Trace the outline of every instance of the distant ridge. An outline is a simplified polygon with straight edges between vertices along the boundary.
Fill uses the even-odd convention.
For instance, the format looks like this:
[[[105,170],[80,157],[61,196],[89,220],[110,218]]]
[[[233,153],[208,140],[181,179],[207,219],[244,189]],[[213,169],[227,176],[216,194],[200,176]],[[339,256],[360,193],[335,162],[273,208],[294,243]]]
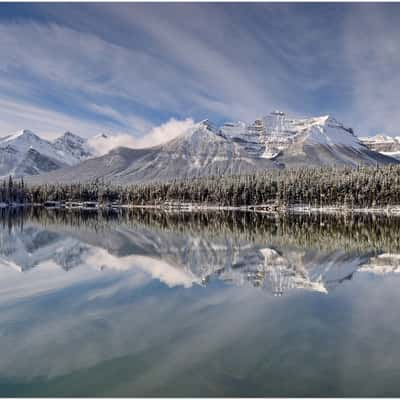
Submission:
[[[353,166],[398,163],[396,159],[370,149],[355,135],[352,129],[347,127],[328,115],[314,118],[298,119],[289,118],[282,112],[276,111],[249,125],[241,122],[229,123],[218,129],[207,120],[199,123],[171,141],[155,147],[140,149],[117,148],[102,157],[88,159],[76,165],[66,167],[30,178],[29,183],[56,183],[87,182],[97,179],[123,184],[189,178],[225,174],[243,174],[277,168],[309,166],[344,165]]]
[[[34,175],[51,171],[70,165],[74,165],[90,157],[94,156],[94,154],[87,145],[86,140],[69,132],[66,133],[52,142],[44,139],[29,130],[25,129],[0,139],[0,177],[11,175],[17,177],[29,175]]]
[[[371,150],[376,151],[388,156],[393,157],[400,160],[400,136],[394,137],[382,135],[377,135],[370,137],[360,137],[361,142],[365,145]]]

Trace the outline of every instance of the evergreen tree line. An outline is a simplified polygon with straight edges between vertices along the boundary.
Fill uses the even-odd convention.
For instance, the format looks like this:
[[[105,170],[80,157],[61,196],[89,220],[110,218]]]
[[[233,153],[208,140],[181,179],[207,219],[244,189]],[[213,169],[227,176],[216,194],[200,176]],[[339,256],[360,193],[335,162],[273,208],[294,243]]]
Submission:
[[[27,200],[27,195],[29,191],[25,186],[23,178],[15,182],[11,176],[7,179],[3,180],[0,186],[0,203],[25,203]]]
[[[36,225],[59,232],[90,232],[104,235],[104,234],[123,227],[128,230],[136,231],[151,230],[153,235],[176,235],[185,238],[189,236],[204,237],[215,242],[229,240],[236,242],[238,246],[249,242],[257,246],[291,247],[329,251],[345,250],[361,254],[400,253],[400,218],[381,215],[361,214],[357,215],[331,214],[285,214],[275,215],[260,213],[250,213],[238,211],[198,212],[190,213],[166,213],[158,210],[131,208],[112,211],[105,209],[95,213],[77,209],[70,213],[60,209],[47,210],[41,207],[30,207],[28,208],[12,208],[0,210],[0,230],[22,230],[27,226]]]
[[[217,176],[166,182],[128,185],[115,185],[96,180],[90,183],[62,184],[24,185],[23,180],[15,184],[11,178],[4,181],[1,187],[1,201],[22,201],[30,203],[43,203],[47,201],[96,201],[100,203],[114,203],[137,205],[155,205],[167,202],[187,202],[208,205],[235,206],[245,206],[271,204],[280,205],[334,206],[365,207],[400,205],[400,165],[388,165],[384,166],[346,168],[330,167],[275,170],[248,175]]]

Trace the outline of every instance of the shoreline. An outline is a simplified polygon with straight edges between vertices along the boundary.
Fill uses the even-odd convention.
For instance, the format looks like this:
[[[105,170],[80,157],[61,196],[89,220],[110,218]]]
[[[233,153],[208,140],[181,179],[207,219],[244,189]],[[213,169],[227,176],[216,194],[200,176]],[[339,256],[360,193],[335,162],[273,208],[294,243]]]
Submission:
[[[262,213],[274,215],[275,214],[355,214],[383,214],[396,216],[400,216],[400,206],[375,207],[353,208],[341,206],[312,207],[304,206],[271,207],[270,209],[262,209],[266,206],[217,206],[207,205],[195,206],[189,209],[181,208],[170,208],[160,205],[127,205],[128,208],[135,208],[156,209],[171,212],[185,212],[208,211],[238,211]]]
[[[10,204],[0,203],[0,209],[14,209],[32,207],[42,207],[50,210],[54,209],[70,211],[78,210],[89,211],[107,210],[130,209],[145,209],[160,210],[165,212],[174,213],[200,212],[207,211],[235,211],[260,213],[273,215],[292,214],[383,214],[393,216],[400,216],[400,205],[395,205],[383,207],[357,207],[353,208],[345,206],[326,206],[322,207],[294,205],[290,206],[266,205],[238,206],[199,205],[195,205],[188,203],[176,203],[172,205],[158,204],[136,205],[132,204],[108,205],[98,205],[94,207],[76,206],[78,207],[66,207],[62,205],[46,206],[44,204],[16,203]]]

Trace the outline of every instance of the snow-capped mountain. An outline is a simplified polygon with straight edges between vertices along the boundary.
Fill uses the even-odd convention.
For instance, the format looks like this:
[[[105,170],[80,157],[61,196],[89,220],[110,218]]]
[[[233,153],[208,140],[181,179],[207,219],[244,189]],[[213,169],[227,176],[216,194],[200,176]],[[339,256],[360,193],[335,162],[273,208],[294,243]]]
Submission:
[[[393,157],[400,160],[400,137],[394,137],[382,135],[378,135],[370,137],[360,137],[360,141],[370,149],[374,151],[380,152],[382,154]]]
[[[396,162],[391,158],[380,154],[366,147],[354,133],[352,129],[347,127],[329,115],[317,117],[300,119],[292,118],[279,111],[275,111],[247,126],[241,122],[226,124],[220,130],[221,134],[228,139],[241,144],[244,149],[255,158],[261,158],[273,160],[285,167],[310,166],[333,165],[331,164],[344,165],[370,164]]]
[[[248,153],[243,145],[221,135],[220,131],[212,127],[208,121],[203,121],[176,138],[164,144],[150,148],[132,149],[120,147],[113,150],[104,156],[87,160],[78,165],[31,178],[31,182],[75,182],[78,178],[80,182],[90,181],[96,178],[122,183],[143,182],[158,180],[165,180],[222,174],[233,174],[248,173],[271,168],[278,168],[279,164],[272,160],[254,156]]]
[[[372,152],[359,140],[352,129],[345,126],[329,115],[304,119],[289,118],[284,112],[275,111],[260,119],[256,120],[253,124],[247,125],[240,122],[236,123],[225,124],[221,130],[224,135],[235,141],[243,141],[248,151],[256,156],[264,158],[275,159],[285,164],[285,166],[339,164],[353,165],[360,164],[366,164],[389,161]]]
[[[94,156],[93,150],[87,145],[86,140],[69,132],[66,133],[52,142],[44,139],[40,137],[31,131],[26,129],[0,139],[0,177],[11,175],[17,177],[29,175],[34,175],[59,169],[71,165],[77,164],[83,160]]]
[[[33,178],[32,182],[73,182],[77,180],[84,182],[99,178],[117,183],[131,183],[189,178],[222,174],[241,174],[262,171],[267,169],[304,166],[377,164],[398,163],[396,159],[371,150],[360,141],[353,131],[329,116],[304,119],[293,119],[280,112],[275,112],[248,125],[242,122],[224,124],[223,128],[217,129],[207,120],[199,123],[171,141],[155,147],[139,149],[117,148],[102,157],[89,159],[73,167],[69,167]]]
[[[93,151],[87,143],[87,140],[80,137],[70,132],[66,132],[62,136],[58,138],[53,142],[53,147],[57,150],[57,155],[66,160],[68,165],[73,165],[93,156],[94,155]]]
[[[68,164],[63,159],[57,158],[55,150],[50,142],[41,138],[28,130],[23,130],[15,134],[0,139],[0,176],[5,176],[9,175],[18,176],[37,174],[42,172],[46,172],[60,168]]]
[[[281,112],[276,111],[249,124],[240,121],[227,123],[220,128],[215,128],[211,122],[207,120],[200,122],[169,142],[154,147],[138,149],[124,148],[115,148],[105,155],[97,158],[96,143],[109,139],[104,134],[85,139],[68,132],[52,142],[41,138],[27,129],[0,139],[0,178],[10,174],[15,176],[34,175],[31,182],[60,182],[89,181],[96,178],[100,178],[118,183],[129,183],[188,178],[221,174],[243,174],[274,168],[332,165],[351,165],[384,163],[396,163],[400,161],[390,156],[400,150],[400,143],[396,138],[377,137],[375,141],[364,139],[360,140],[352,130],[328,115],[311,118],[292,118]]]

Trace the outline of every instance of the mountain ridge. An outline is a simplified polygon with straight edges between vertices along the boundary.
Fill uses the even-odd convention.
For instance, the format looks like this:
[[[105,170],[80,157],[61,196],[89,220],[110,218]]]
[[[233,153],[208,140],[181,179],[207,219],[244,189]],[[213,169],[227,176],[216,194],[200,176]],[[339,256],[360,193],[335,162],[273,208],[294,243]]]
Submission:
[[[383,152],[376,151],[365,141],[359,139],[351,128],[345,126],[330,115],[308,118],[292,118],[279,111],[275,111],[249,124],[238,122],[226,123],[218,129],[207,119],[195,124],[180,135],[164,143],[150,147],[137,149],[117,147],[104,155],[97,157],[94,148],[89,145],[89,139],[84,139],[68,131],[52,142],[42,139],[29,130],[24,130],[0,139],[0,176],[10,173],[17,175],[33,175],[27,179],[35,183],[56,183],[87,182],[96,179],[102,179],[124,184],[179,179],[225,174],[247,174],[269,169],[310,166],[314,167],[330,165],[366,165],[396,163],[400,161]],[[36,150],[35,157],[30,153],[30,163],[23,162],[29,149]]]
[[[66,132],[61,136],[52,141],[42,138],[30,130],[26,129],[22,129],[16,133],[0,138],[0,176],[4,177],[10,175],[17,177],[39,174],[79,163],[83,160],[95,155],[93,151],[87,146],[86,140],[70,132]]]
[[[32,183],[55,182],[71,183],[78,181],[83,183],[98,179],[122,184],[179,179],[188,179],[206,176],[226,174],[232,175],[253,173],[269,169],[280,169],[288,167],[339,165],[347,165],[354,166],[362,164],[368,165],[398,163],[395,159],[371,150],[359,140],[351,128],[346,127],[335,119],[328,115],[306,119],[291,119],[281,112],[274,112],[260,120],[256,120],[253,124],[233,123],[226,124],[220,129],[215,128],[208,120],[201,121],[177,137],[160,145],[135,150],[121,147],[115,149],[101,157],[89,159],[77,165],[30,178]]]
[[[368,137],[360,137],[360,141],[364,144],[371,150],[379,152],[382,154],[390,156],[400,160],[400,136],[395,137],[379,134],[374,136]]]

